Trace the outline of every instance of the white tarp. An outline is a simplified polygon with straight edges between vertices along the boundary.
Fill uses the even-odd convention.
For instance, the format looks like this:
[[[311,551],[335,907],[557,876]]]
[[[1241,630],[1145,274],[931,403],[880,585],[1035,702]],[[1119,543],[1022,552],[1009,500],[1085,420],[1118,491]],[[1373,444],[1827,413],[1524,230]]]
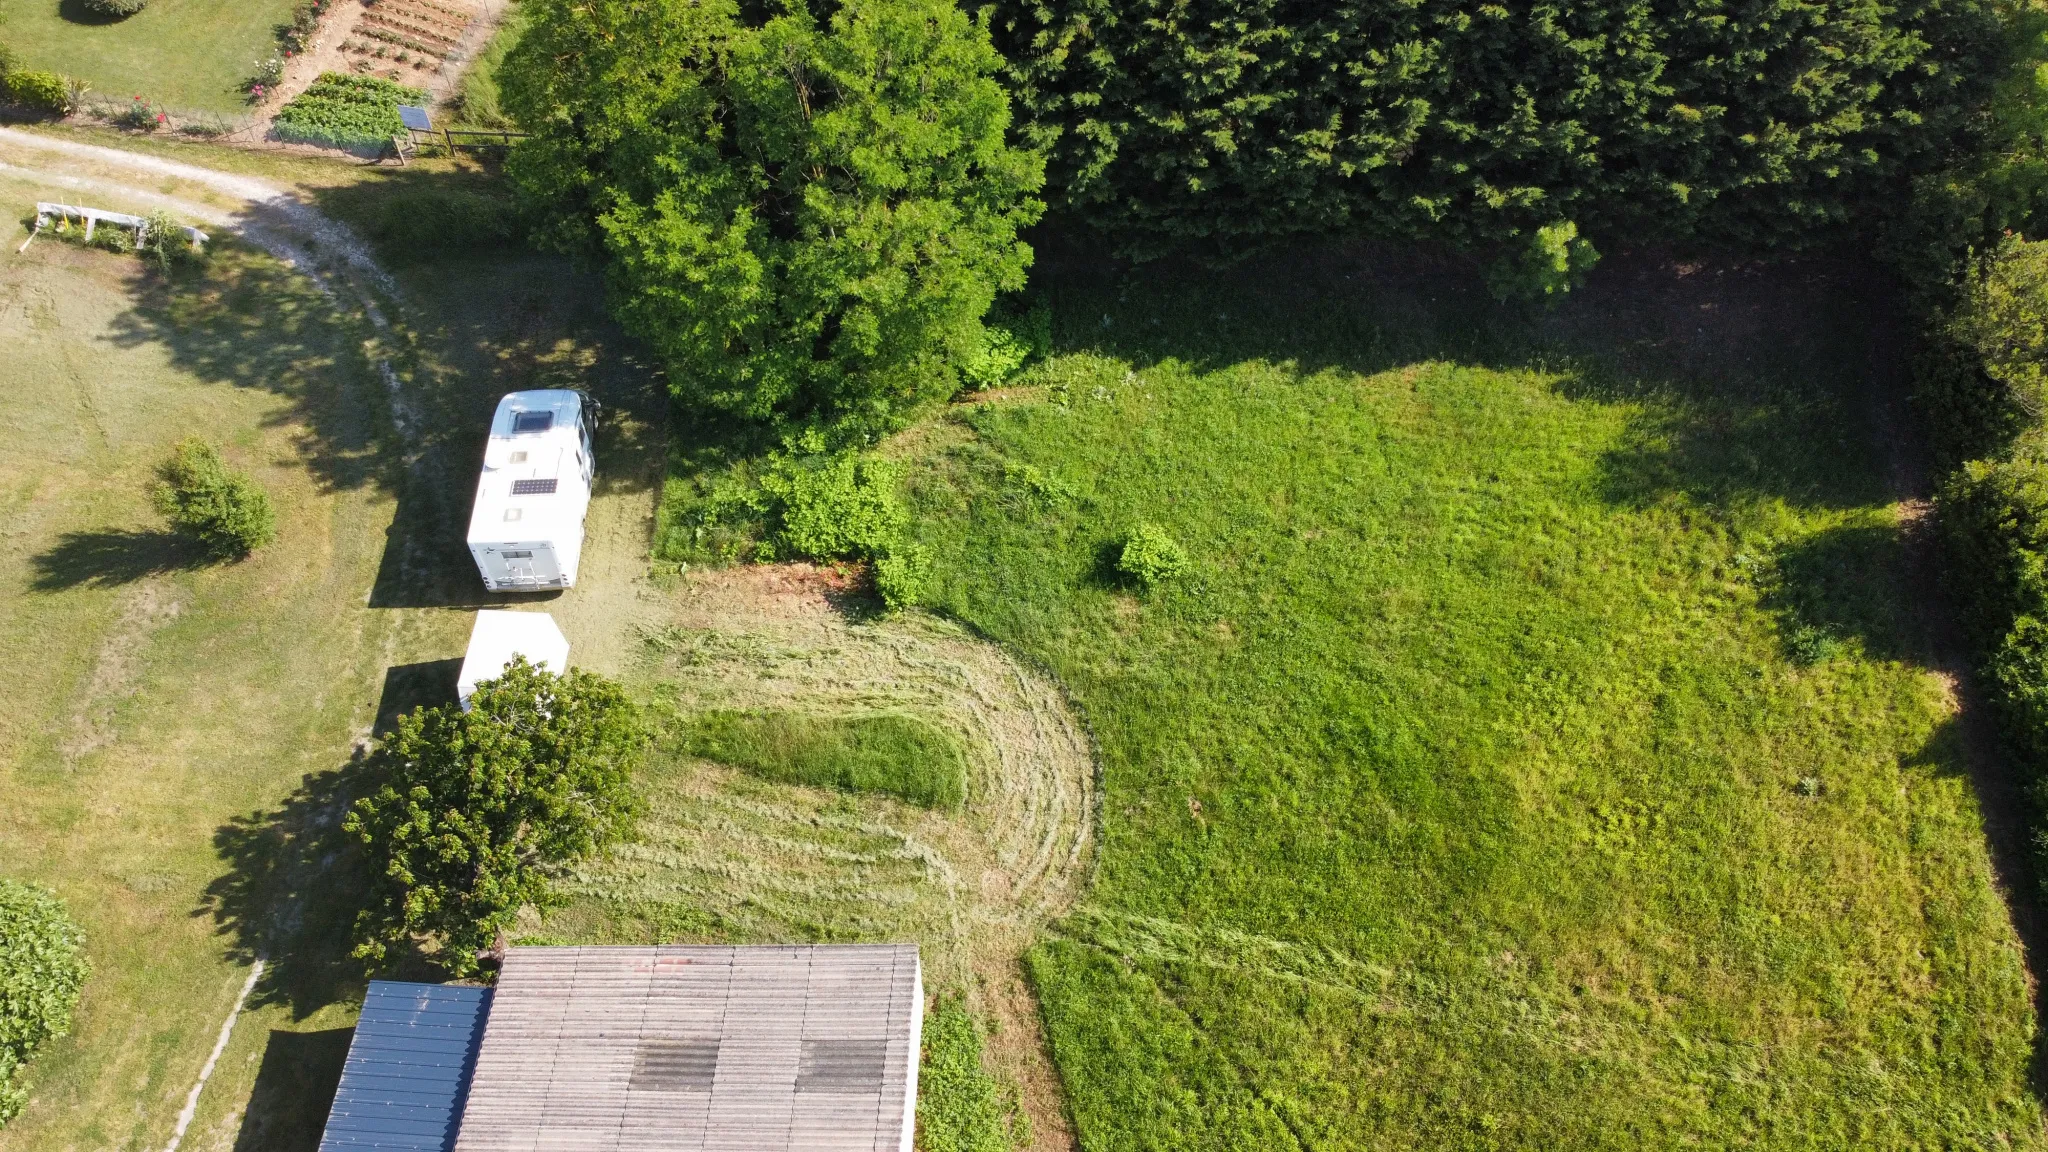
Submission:
[[[505,610],[483,610],[478,612],[458,680],[458,693],[465,711],[478,682],[497,678],[515,656],[524,656],[528,662],[558,674],[568,670],[569,643],[550,616],[546,613]]]

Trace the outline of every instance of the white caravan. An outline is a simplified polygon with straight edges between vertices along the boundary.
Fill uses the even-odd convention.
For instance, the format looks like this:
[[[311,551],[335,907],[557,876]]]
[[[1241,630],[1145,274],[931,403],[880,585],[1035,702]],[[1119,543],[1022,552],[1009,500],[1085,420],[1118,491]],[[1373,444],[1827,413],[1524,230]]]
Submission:
[[[487,589],[502,592],[569,588],[575,581],[594,469],[591,447],[592,404],[579,392],[571,390],[536,390],[510,393],[501,399],[494,416],[467,537],[468,545]]]
[[[570,645],[550,616],[544,613],[497,610],[483,610],[478,612],[458,678],[458,697],[463,710],[468,712],[477,683],[498,678],[515,657],[524,656],[529,663],[557,674],[566,672]]]

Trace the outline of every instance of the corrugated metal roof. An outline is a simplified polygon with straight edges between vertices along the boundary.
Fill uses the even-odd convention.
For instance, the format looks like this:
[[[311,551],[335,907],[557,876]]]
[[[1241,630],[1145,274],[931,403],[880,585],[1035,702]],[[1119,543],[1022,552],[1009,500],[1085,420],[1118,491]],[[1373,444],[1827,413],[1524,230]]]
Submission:
[[[722,1149],[887,1152],[909,1149],[922,1015],[922,986],[916,945],[855,946],[513,948],[504,960],[455,1152],[527,1152],[540,1147],[593,1151]]]
[[[453,1147],[492,996],[487,988],[371,981],[320,1147],[320,1152],[356,1152],[363,1149],[390,1149],[411,1152],[446,1152]]]

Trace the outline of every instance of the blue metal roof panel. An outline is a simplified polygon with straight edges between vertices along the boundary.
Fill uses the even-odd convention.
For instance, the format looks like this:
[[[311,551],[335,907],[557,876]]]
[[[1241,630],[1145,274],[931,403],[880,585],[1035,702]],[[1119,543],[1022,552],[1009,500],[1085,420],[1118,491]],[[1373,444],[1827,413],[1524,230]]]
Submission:
[[[486,988],[371,981],[321,1143],[321,1152],[354,1152],[361,1149],[386,1149],[395,1152],[448,1152],[453,1146],[492,995]]]

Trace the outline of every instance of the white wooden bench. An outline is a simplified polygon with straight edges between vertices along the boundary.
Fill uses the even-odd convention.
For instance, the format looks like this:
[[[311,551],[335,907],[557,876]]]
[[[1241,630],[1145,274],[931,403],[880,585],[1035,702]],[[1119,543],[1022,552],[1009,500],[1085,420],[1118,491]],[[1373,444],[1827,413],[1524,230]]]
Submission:
[[[25,250],[29,242],[54,217],[66,221],[79,218],[85,222],[85,238],[90,240],[97,224],[106,223],[130,228],[136,232],[138,240],[147,227],[147,218],[129,214],[51,202],[37,202],[35,229],[19,250]],[[196,227],[182,226],[183,231],[194,246],[203,245],[209,238],[207,234]]]

